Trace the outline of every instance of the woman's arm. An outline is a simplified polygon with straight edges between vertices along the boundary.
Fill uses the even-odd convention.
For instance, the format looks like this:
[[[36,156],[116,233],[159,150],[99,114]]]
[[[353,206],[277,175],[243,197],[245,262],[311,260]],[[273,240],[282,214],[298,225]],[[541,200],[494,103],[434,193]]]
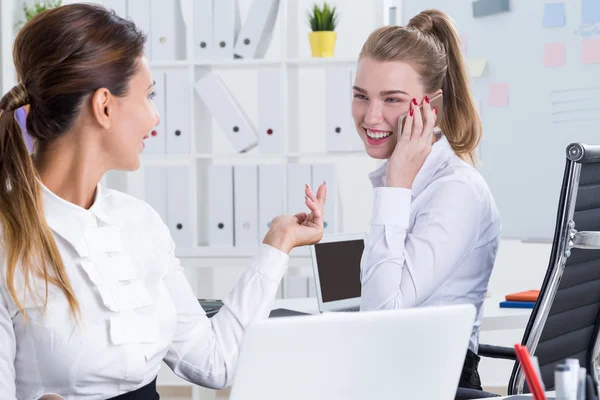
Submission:
[[[250,267],[245,271],[230,294],[223,301],[224,305],[214,317],[208,319],[184,276],[179,262],[175,255],[175,246],[166,228],[165,234],[170,243],[170,264],[164,283],[175,305],[177,322],[173,339],[164,360],[175,373],[185,379],[203,386],[216,389],[225,387],[232,381],[244,332],[248,326],[257,321],[267,318],[270,313],[278,286],[287,268],[289,258],[288,253],[292,248],[319,242],[323,233],[323,209],[326,199],[326,185],[320,185],[316,197],[308,185],[305,190],[307,207],[311,210],[310,214],[301,213],[294,216],[280,216],[274,219],[257,256]]]
[[[474,249],[480,228],[480,220],[483,208],[481,200],[468,183],[457,181],[438,182],[439,186],[420,207],[411,231],[408,233],[411,204],[411,191],[407,189],[385,187],[375,189],[374,210],[370,233],[366,244],[362,262],[361,278],[362,282],[362,309],[395,309],[416,306],[429,297],[448,277],[457,265]]]
[[[176,331],[169,350],[164,360],[175,373],[185,379],[206,387],[217,389],[227,386],[233,377],[234,372],[244,331],[252,323],[268,317],[279,283],[287,268],[288,255],[268,245],[262,245],[256,258],[250,267],[243,273],[235,287],[224,301],[224,305],[213,318],[208,319],[198,301],[184,275],[178,260],[171,254],[172,263],[169,274],[165,277],[164,282],[176,308],[177,320]]]

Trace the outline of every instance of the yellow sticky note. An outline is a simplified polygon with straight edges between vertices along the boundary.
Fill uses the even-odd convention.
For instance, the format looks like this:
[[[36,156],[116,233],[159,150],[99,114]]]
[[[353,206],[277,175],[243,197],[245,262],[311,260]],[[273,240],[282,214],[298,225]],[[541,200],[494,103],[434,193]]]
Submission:
[[[487,60],[482,58],[472,58],[467,60],[467,66],[471,77],[480,77],[483,75],[485,68],[487,64]]]

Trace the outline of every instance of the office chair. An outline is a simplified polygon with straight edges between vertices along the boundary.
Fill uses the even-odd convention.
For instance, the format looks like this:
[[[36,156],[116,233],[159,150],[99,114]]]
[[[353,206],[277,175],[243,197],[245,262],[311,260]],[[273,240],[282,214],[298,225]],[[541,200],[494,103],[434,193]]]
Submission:
[[[536,356],[540,365],[541,374],[547,390],[554,390],[554,368],[568,358],[576,358],[592,377],[596,386],[600,381],[600,366],[598,358],[600,347],[600,230],[600,145],[585,145],[575,142],[566,148],[566,163],[559,201],[553,244],[548,268],[537,300],[527,325],[522,341],[532,356]],[[529,393],[524,373],[516,359],[515,349],[481,344],[478,354],[482,357],[516,360],[508,385],[508,395]],[[494,396],[492,393],[458,389],[456,398],[463,400]]]

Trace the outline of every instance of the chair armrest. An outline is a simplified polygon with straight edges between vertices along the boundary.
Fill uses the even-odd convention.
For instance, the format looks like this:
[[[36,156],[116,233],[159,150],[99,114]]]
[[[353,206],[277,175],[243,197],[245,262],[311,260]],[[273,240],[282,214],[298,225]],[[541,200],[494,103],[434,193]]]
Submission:
[[[479,346],[478,355],[482,357],[495,358],[505,359],[512,360],[516,360],[516,354],[514,348],[480,344]]]

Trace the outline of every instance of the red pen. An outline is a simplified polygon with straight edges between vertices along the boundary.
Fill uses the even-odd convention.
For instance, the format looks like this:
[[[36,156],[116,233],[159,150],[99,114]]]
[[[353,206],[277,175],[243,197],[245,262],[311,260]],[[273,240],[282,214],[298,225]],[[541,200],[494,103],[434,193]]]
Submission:
[[[531,360],[530,355],[526,347],[516,343],[515,348],[516,355],[519,362],[524,371],[526,379],[527,384],[531,391],[535,400],[546,400],[546,398],[540,382]]]

